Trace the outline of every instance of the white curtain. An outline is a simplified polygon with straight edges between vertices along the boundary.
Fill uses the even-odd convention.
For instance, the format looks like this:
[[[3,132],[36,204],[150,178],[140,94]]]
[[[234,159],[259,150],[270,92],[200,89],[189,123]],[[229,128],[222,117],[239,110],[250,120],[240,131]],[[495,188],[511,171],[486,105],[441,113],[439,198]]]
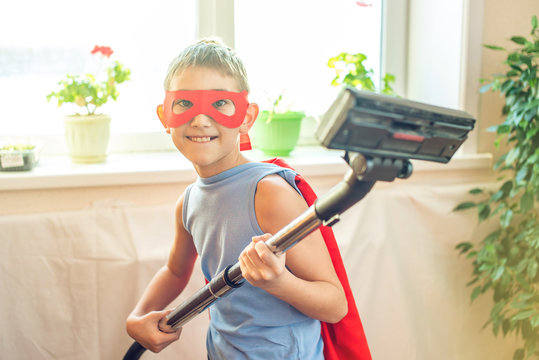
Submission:
[[[120,359],[132,342],[125,331],[125,319],[154,273],[166,260],[173,236],[174,204],[151,206],[136,206],[111,202],[94,208],[76,211],[17,215],[0,217],[0,359]],[[457,242],[481,239],[494,224],[478,228],[475,212],[452,213],[454,206],[468,197],[467,191],[478,184],[438,183],[434,185],[403,181],[388,184],[381,183],[362,201],[346,212],[334,227],[374,360],[412,359],[453,359],[466,360],[511,358],[514,340],[493,337],[490,328],[481,330],[490,310],[490,298],[481,297],[471,305],[469,298],[471,289],[465,285],[470,280],[471,264],[454,249]],[[184,327],[181,339],[158,355],[145,354],[145,358],[168,359],[205,359],[205,334],[208,321],[208,314],[202,314]],[[197,270],[184,294],[175,304],[205,285],[201,273]],[[328,190],[322,185],[319,194]]]

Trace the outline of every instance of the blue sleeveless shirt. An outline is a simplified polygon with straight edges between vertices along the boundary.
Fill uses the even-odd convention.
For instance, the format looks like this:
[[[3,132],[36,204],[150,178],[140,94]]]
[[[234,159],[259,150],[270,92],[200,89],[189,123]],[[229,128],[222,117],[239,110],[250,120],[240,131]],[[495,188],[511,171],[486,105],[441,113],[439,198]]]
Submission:
[[[313,360],[323,359],[323,344],[320,333],[320,322],[303,314],[287,303],[246,282],[242,287],[229,293],[216,301],[210,308],[211,319],[207,336],[207,350],[210,359],[237,360],[243,359],[262,360],[306,359]],[[208,178],[200,178],[188,187],[185,193],[183,209],[183,223],[186,230],[192,235],[196,249],[201,259],[202,272],[209,281],[227,266],[236,263],[241,252],[251,241],[252,236],[264,234],[257,222],[254,205],[254,198],[258,182],[264,177],[271,174],[278,174],[299,192],[294,181],[296,172],[271,164],[253,162],[243,164]]]

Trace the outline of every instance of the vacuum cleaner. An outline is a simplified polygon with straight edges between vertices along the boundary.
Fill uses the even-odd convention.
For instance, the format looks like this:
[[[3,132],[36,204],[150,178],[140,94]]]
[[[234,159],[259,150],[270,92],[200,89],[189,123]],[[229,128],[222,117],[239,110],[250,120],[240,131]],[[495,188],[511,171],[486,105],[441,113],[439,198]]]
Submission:
[[[411,159],[448,163],[474,127],[475,119],[466,112],[360,90],[348,87],[342,90],[322,118],[314,136],[325,148],[344,150],[343,160],[350,166],[342,181],[316,200],[307,210],[267,240],[266,244],[275,255],[285,252],[322,225],[331,226],[338,222],[341,214],[366,196],[377,181],[392,181],[397,178],[405,179],[411,176],[413,169]],[[239,263],[227,267],[207,284],[160,320],[159,329],[164,332],[172,332],[205,310],[221,297],[241,287],[244,282]],[[135,360],[140,358],[146,349],[135,341],[124,355],[124,360]]]

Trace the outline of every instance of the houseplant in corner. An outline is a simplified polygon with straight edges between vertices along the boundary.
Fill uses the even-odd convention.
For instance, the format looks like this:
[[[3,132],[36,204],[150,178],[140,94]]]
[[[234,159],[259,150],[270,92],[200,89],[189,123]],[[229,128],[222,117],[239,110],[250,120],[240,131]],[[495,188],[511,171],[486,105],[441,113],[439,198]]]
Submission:
[[[130,79],[130,71],[117,61],[111,61],[110,57],[114,51],[109,47],[96,45],[90,54],[101,57],[101,62],[105,70],[96,75],[91,74],[77,75],[67,75],[65,79],[59,82],[60,89],[47,95],[47,100],[56,99],[59,106],[67,103],[73,104],[80,108],[83,112],[65,116],[64,122],[66,141],[70,158],[76,163],[91,163],[102,162],[106,160],[110,135],[110,116],[96,112],[100,107],[107,103],[110,98],[116,100],[119,94],[116,86]]]
[[[282,104],[283,96],[282,92],[272,103],[271,110],[265,110],[261,112],[253,127],[254,145],[267,155],[272,156],[288,156],[298,143],[301,127],[301,122],[305,116],[304,112],[290,110]]]
[[[504,122],[492,128],[499,135],[495,145],[506,139],[508,151],[498,159],[493,168],[500,174],[500,187],[493,192],[478,188],[470,190],[470,194],[481,197],[478,201],[460,203],[455,210],[476,209],[480,222],[491,218],[497,228],[478,243],[462,242],[457,245],[457,249],[473,261],[472,280],[467,284],[474,287],[471,293],[472,301],[482,294],[491,294],[493,302],[490,317],[485,326],[491,324],[495,336],[501,331],[505,335],[513,333],[522,341],[522,347],[515,350],[513,359],[539,359],[539,144],[539,33],[537,16],[532,17],[531,39],[517,35],[510,38],[517,48],[507,53],[505,74],[494,75],[493,81],[481,88],[483,92],[489,90],[498,91],[506,98],[502,111],[505,118]],[[490,50],[507,51],[499,46],[486,45]]]

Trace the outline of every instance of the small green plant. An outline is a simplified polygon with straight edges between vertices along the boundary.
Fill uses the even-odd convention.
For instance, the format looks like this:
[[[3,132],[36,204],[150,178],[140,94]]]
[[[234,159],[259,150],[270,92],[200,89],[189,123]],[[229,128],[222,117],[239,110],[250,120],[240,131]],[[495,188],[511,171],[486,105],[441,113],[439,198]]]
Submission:
[[[0,150],[9,151],[16,151],[27,150],[31,150],[35,148],[35,145],[19,144],[15,144],[17,145],[5,145],[1,147],[0,146]]]
[[[391,85],[395,80],[394,75],[386,73],[382,79],[382,85],[380,89],[377,89],[375,83],[372,79],[374,73],[372,69],[367,69],[363,63],[367,58],[367,56],[361,53],[352,54],[344,52],[341,52],[340,54],[329,59],[327,65],[330,68],[334,69],[336,74],[335,78],[332,80],[331,85],[336,86],[347,86],[356,87],[363,90],[374,92],[378,92],[389,95],[396,95],[396,94]]]
[[[539,358],[539,220],[538,215],[539,191],[539,34],[537,17],[533,15],[531,37],[514,36],[510,38],[517,47],[514,51],[508,51],[498,46],[486,45],[488,49],[507,52],[505,63],[508,68],[504,74],[497,74],[490,83],[482,87],[481,91],[498,91],[506,98],[502,112],[506,116],[503,123],[492,128],[498,136],[495,144],[498,148],[502,140],[506,140],[509,150],[494,164],[494,170],[500,173],[500,188],[494,192],[481,189],[471,189],[470,193],[482,197],[481,201],[460,203],[454,210],[477,209],[479,222],[492,218],[498,225],[497,229],[484,238],[479,244],[475,245],[470,242],[460,242],[456,248],[473,260],[473,277],[468,285],[474,287],[471,296],[472,301],[482,294],[489,292],[493,299],[493,305],[487,325],[491,324],[495,335],[502,331],[504,336],[512,332],[522,339],[523,347],[515,350],[513,360]]]
[[[268,113],[267,119],[265,121],[266,125],[270,123],[276,114],[284,114],[292,111],[291,109],[292,105],[291,103],[284,104],[283,101],[285,90],[283,90],[277,97],[273,98],[268,95],[269,102],[271,105],[271,109],[267,111]],[[294,111],[296,113],[304,113],[300,111]]]
[[[99,107],[107,103],[110,97],[115,101],[119,95],[116,84],[120,84],[130,79],[130,70],[126,68],[118,61],[110,62],[109,59],[113,52],[110,47],[96,45],[90,54],[99,54],[104,58],[101,60],[109,62],[104,74],[96,76],[92,74],[76,75],[67,75],[65,79],[58,82],[62,89],[47,95],[48,102],[54,97],[57,101],[59,106],[65,103],[71,103],[85,109],[87,115],[93,115]]]
[[[275,100],[272,101],[272,106],[268,116],[265,122],[267,124],[269,124],[273,118],[274,114],[277,113],[282,110],[279,109],[280,103],[282,100],[284,91],[276,97]]]

